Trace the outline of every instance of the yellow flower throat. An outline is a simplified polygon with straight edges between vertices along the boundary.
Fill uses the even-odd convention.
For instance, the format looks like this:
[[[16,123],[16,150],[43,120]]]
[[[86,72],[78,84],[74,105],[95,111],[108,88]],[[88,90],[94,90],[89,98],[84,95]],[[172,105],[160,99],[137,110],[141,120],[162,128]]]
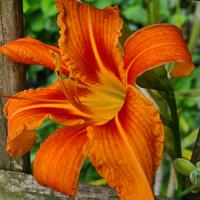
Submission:
[[[122,83],[118,80],[114,74],[110,72],[105,69],[103,72],[101,70],[100,83],[93,85],[88,85],[88,89],[90,92],[88,95],[80,98],[80,102],[85,106],[91,111],[92,111],[93,119],[98,125],[103,124],[112,119],[120,110],[123,105],[125,97],[125,89]]]

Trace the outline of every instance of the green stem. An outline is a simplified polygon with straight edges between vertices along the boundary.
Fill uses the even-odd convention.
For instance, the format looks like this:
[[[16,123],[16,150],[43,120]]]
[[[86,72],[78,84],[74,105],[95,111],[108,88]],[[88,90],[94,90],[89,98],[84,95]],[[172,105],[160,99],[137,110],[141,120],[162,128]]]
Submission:
[[[180,0],[176,0],[176,25],[180,27],[181,25],[181,13],[180,4]]]
[[[169,90],[171,91],[168,91],[168,100],[171,116],[172,121],[171,126],[172,131],[173,135],[174,142],[175,148],[176,158],[180,158],[182,157],[181,144],[180,134],[179,125],[179,121],[177,113],[177,107],[175,97],[175,95],[173,90]]]
[[[150,0],[145,0],[146,7],[147,9],[146,8],[147,12],[147,25],[151,24],[151,18],[150,5]]]
[[[154,16],[154,23],[159,23],[160,21],[160,15],[159,11],[160,9],[159,0],[154,0],[153,4],[154,6],[154,14],[153,12]]]
[[[196,2],[195,14],[194,16],[192,30],[190,36],[189,42],[188,43],[188,47],[190,51],[191,52],[192,52],[197,43],[198,38],[200,34],[200,2]]]
[[[179,121],[177,113],[177,107],[176,103],[175,96],[173,89],[171,87],[171,90],[167,92],[168,98],[168,102],[170,110],[171,116],[171,127],[173,139],[175,152],[175,158],[181,158],[182,156],[181,146],[181,142],[179,126]],[[177,173],[177,193],[180,193],[183,189],[183,179],[182,175],[181,175]]]
[[[189,194],[196,189],[197,189],[197,187],[193,185],[192,186],[188,188],[182,192],[178,195],[178,198],[181,198]]]

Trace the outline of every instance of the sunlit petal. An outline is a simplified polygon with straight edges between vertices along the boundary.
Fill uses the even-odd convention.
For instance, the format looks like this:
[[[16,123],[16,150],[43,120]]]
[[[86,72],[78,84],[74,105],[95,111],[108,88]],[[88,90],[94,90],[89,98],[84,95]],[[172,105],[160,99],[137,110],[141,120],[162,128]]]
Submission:
[[[178,76],[190,74],[194,67],[192,63],[191,56],[184,41],[182,34],[179,28],[173,25],[167,24],[155,24],[157,25],[148,26],[137,31],[128,38],[125,44],[125,65],[127,77],[129,83],[133,83],[137,77],[145,71],[157,66],[171,62],[178,62],[179,67],[175,68],[175,73],[173,74]]]
[[[84,157],[83,152],[83,148],[87,141],[86,130],[84,126],[72,126],[72,127],[60,129],[53,134],[48,137],[41,145],[39,151],[37,152],[33,167],[34,175],[39,183],[42,185],[51,187],[58,191],[62,192],[70,196],[75,195],[78,185],[79,174],[81,169]]]
[[[61,37],[59,41],[59,44],[61,51],[62,58],[71,73],[71,76],[75,79],[80,80],[84,82],[97,82],[101,73],[105,68],[113,73],[121,80],[123,75],[122,74],[123,63],[121,50],[118,45],[118,40],[120,35],[121,35],[120,31],[122,27],[122,21],[119,16],[119,11],[117,7],[109,7],[105,9],[101,10],[93,7],[88,4],[84,4],[79,2],[75,0],[57,0],[57,8],[59,12],[58,20],[58,24],[61,30],[60,31]]]
[[[89,142],[85,149],[86,153],[100,174],[107,180],[111,187],[116,188],[122,200],[143,199],[153,200],[153,194],[151,190],[151,186],[154,174],[159,164],[161,158],[163,145],[163,139],[164,135],[163,126],[158,113],[152,104],[136,89],[131,86],[127,86],[127,94],[124,106],[116,117],[105,125],[94,127],[88,127],[88,132]]]
[[[59,48],[55,46],[49,45],[43,43],[38,40],[28,37],[29,38],[24,38],[16,40],[2,46],[0,46],[0,55],[3,54],[7,55],[9,59],[15,62],[26,64],[32,64],[41,65],[49,68],[54,70],[56,66],[55,65],[52,58],[52,52],[57,53],[59,56],[60,52]],[[63,65],[62,71],[63,69],[63,73],[67,73],[65,68]]]
[[[44,120],[48,118],[53,120],[61,124],[66,125],[70,125],[84,123],[87,118],[85,114],[80,112],[71,105],[63,94],[61,90],[55,84],[46,88],[42,88],[34,90],[26,90],[17,94],[16,97],[25,98],[29,98],[29,100],[15,99],[9,99],[5,106],[5,113],[8,119],[8,141],[7,150],[11,155],[15,156],[19,156],[27,152],[33,147],[34,143],[37,138],[34,129],[40,126]],[[42,99],[40,100],[30,100],[31,98],[36,99]]]

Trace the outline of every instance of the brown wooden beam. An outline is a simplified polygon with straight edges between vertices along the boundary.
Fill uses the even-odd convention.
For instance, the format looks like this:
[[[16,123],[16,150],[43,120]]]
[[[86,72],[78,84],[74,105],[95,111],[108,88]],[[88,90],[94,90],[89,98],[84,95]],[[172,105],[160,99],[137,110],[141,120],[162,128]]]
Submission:
[[[41,185],[37,184],[33,177],[33,176],[27,174],[16,172],[10,171],[0,170],[0,199],[18,199],[22,200],[33,199],[42,200],[46,199],[51,200],[74,200],[74,198],[70,198],[60,193],[54,191],[48,188],[40,186]],[[109,188],[84,185],[85,184],[80,184],[78,193],[77,194],[75,199],[78,200],[119,200],[119,199],[115,191]],[[156,200],[174,200],[168,198],[156,197]]]
[[[2,45],[18,38],[23,37],[23,19],[22,0],[0,0],[0,45]],[[10,95],[22,90],[25,88],[25,69],[23,65],[14,63],[9,61],[5,55],[0,58],[0,92],[6,94]],[[7,134],[6,121],[3,116],[3,106],[5,102],[5,99],[0,99],[0,169],[7,169],[17,171],[22,171],[27,172],[30,168],[28,159],[28,155],[20,159],[14,159],[9,156],[5,151],[6,147]]]

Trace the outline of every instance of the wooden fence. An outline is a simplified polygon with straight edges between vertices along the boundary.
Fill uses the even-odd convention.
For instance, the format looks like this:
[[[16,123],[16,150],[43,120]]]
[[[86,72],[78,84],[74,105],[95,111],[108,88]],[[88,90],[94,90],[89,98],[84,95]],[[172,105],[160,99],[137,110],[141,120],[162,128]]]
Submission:
[[[1,99],[0,102],[0,167],[0,200],[27,200],[31,199],[44,200],[67,200],[72,199],[65,196],[50,189],[41,186],[37,184],[31,174],[30,175],[31,170],[30,163],[29,154],[25,155],[24,157],[19,159],[15,159],[9,156],[5,151],[6,147],[7,130],[6,125],[6,121],[3,115],[3,107],[5,100]],[[23,37],[23,23],[22,0],[0,0],[0,45],[4,44],[17,38]],[[25,88],[25,69],[23,65],[18,64],[8,61],[6,57],[4,56],[0,58],[0,92],[7,94],[13,94]],[[102,187],[97,187],[85,185],[80,185],[78,194],[75,199],[78,200],[116,200],[118,199],[117,195],[115,191],[111,189]],[[196,156],[195,160],[199,160],[199,149],[195,155]],[[167,200],[168,198],[157,197],[156,200]],[[194,200],[195,198],[190,199]]]

